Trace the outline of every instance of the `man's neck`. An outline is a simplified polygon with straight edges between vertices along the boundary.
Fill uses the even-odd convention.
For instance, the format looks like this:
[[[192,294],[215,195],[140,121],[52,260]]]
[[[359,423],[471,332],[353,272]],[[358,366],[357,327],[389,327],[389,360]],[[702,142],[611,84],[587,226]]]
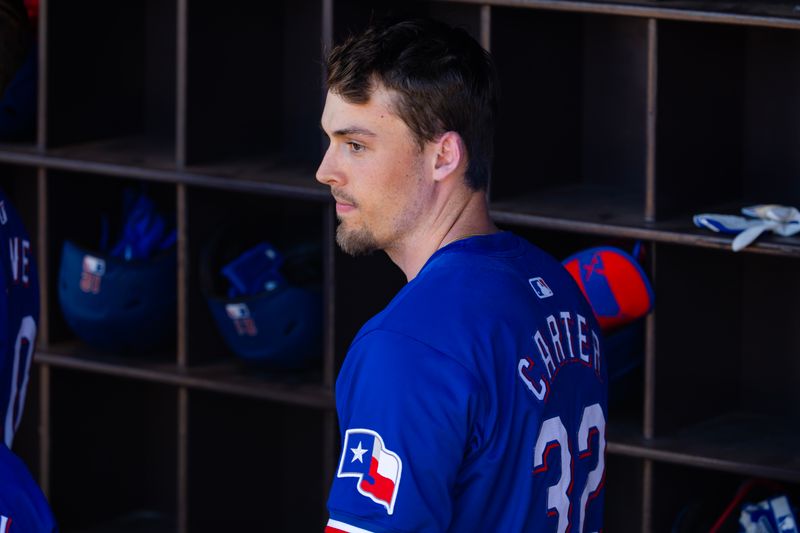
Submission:
[[[449,202],[451,209],[443,209],[431,220],[419,225],[416,231],[394,246],[385,250],[393,262],[403,271],[408,281],[414,279],[431,256],[439,249],[451,243],[468,237],[495,233],[499,230],[490,219],[485,192],[469,190],[458,202]]]

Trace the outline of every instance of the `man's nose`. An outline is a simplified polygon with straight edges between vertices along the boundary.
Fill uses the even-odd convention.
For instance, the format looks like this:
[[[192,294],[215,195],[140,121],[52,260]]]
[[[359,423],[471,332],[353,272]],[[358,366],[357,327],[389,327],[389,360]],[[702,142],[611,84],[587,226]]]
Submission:
[[[341,177],[336,167],[335,157],[332,152],[332,148],[330,145],[325,153],[316,173],[316,179],[321,183],[330,186],[341,183]]]

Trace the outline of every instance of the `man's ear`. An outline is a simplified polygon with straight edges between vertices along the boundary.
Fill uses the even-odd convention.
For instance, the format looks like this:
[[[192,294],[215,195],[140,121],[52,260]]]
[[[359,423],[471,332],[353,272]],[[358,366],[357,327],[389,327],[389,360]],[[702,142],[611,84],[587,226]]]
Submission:
[[[466,161],[466,150],[462,139],[458,133],[451,131],[445,133],[436,141],[435,146],[436,151],[435,155],[434,176],[434,181],[440,181],[455,173],[465,165]]]

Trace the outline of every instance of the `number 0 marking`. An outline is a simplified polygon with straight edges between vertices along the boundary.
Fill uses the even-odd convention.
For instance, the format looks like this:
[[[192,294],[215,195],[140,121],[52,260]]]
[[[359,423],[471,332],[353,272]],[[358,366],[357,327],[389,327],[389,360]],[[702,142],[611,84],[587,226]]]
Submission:
[[[14,357],[9,398],[4,428],[5,444],[10,448],[13,442],[14,435],[19,426],[24,404],[37,328],[36,323],[32,316],[25,316],[21,322],[14,349]]]
[[[547,500],[548,510],[555,510],[558,515],[557,533],[565,533],[569,527],[571,503],[569,499],[572,481],[572,455],[568,433],[559,416],[543,421],[536,443],[534,454],[534,474],[548,470],[547,457],[551,449],[557,446],[560,450],[561,462],[561,475],[556,484],[549,487]],[[596,403],[584,408],[578,432],[578,450],[581,459],[592,455],[589,445],[590,437],[593,432],[598,432],[598,458],[597,465],[589,474],[581,496],[579,533],[583,533],[586,515],[586,510],[590,500],[596,495],[602,483],[604,476],[605,420],[601,406]]]

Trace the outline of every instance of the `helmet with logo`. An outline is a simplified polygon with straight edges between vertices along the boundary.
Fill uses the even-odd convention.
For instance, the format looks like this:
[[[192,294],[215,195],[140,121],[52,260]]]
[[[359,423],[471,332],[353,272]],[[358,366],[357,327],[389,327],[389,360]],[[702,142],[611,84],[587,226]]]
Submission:
[[[563,264],[575,280],[592,308],[602,330],[607,334],[635,321],[649,313],[653,305],[653,290],[646,275],[636,259],[622,250],[611,246],[604,246],[583,250],[564,260]]]
[[[650,312],[654,303],[653,289],[644,271],[635,257],[639,256],[640,245],[638,242],[632,255],[616,247],[606,246],[585,249],[562,261],[565,267],[575,280],[589,303],[604,335],[604,346],[607,371],[610,383],[609,394],[609,404],[620,404],[633,395],[642,382],[635,371],[640,367],[643,359],[644,327],[640,319]]]
[[[112,247],[104,237],[98,249],[91,249],[68,240],[64,242],[59,273],[59,298],[64,317],[68,325],[81,340],[98,349],[125,353],[150,351],[160,346],[175,329],[176,305],[176,233],[173,225],[157,212],[154,203],[144,193],[138,194],[126,189],[121,234]]]
[[[306,368],[321,355],[322,323],[322,293],[321,284],[322,264],[320,244],[312,242],[276,246],[266,239],[260,226],[229,224],[211,238],[202,253],[200,264],[201,287],[219,331],[232,352],[249,364],[273,370],[288,370]]]

